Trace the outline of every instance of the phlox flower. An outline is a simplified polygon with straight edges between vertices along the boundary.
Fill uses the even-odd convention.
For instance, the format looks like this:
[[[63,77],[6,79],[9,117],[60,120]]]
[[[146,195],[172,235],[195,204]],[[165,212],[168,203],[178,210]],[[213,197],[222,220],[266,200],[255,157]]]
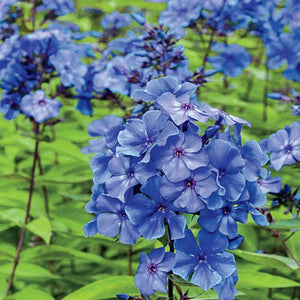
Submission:
[[[148,241],[163,236],[165,232],[165,220],[168,225],[170,230],[170,235],[172,240],[184,237],[184,231],[186,224],[185,216],[174,213],[179,210],[174,206],[172,202],[168,201],[161,196],[159,192],[160,182],[161,184],[161,178],[157,176],[150,179],[148,181],[141,189],[142,194],[136,194],[129,200],[126,206],[126,212],[131,222],[138,227],[138,230]]]
[[[206,152],[202,148],[202,141],[199,135],[195,134],[191,132],[179,132],[178,136],[170,137],[165,147],[157,147],[153,150],[152,155],[153,160],[158,168],[162,170],[170,181],[175,182],[186,179],[190,176],[192,170],[208,165],[208,158]]]
[[[243,69],[247,68],[251,62],[251,57],[244,47],[236,44],[225,45],[223,44],[216,44],[213,49],[216,51],[223,51],[217,56],[210,57],[207,59],[210,65],[227,76],[231,77],[235,77],[241,74]]]
[[[225,195],[226,200],[231,201],[236,201],[240,196],[244,190],[246,181],[245,177],[242,173],[245,166],[245,163],[241,155],[239,147],[232,146],[229,142],[219,139],[215,139],[210,141],[209,145],[205,148],[209,157],[211,166],[217,171],[218,176],[218,180],[220,188],[219,193],[221,195]]]
[[[124,130],[121,131],[118,136],[118,141],[120,145],[116,150],[117,156],[123,155],[127,155],[134,156],[138,157],[142,155],[144,156],[141,162],[149,162],[150,158],[150,154],[152,150],[156,145],[161,146],[165,145],[169,137],[178,134],[178,128],[171,122],[167,120],[169,119],[159,111],[155,110],[146,112],[141,119],[133,118],[128,120],[125,126]]]
[[[96,206],[98,214],[97,217],[97,228],[99,233],[105,236],[110,237],[116,237],[119,233],[119,242],[126,244],[134,244],[140,236],[137,230],[137,227],[131,223],[125,211],[125,204],[118,199],[119,198],[110,197],[107,195],[102,194],[98,196],[96,202]]]
[[[184,238],[175,241],[175,246],[176,252],[175,259],[176,263],[173,269],[174,273],[187,280],[192,273],[191,283],[200,286],[202,289],[207,290],[221,283],[223,279],[227,278],[235,272],[236,268],[233,254],[224,252],[228,245],[227,237],[218,232],[212,233],[207,232],[203,229],[199,231],[198,237],[199,245],[190,230],[186,229]]]
[[[165,252],[164,247],[152,250],[149,255],[142,253],[140,255],[140,263],[137,269],[134,281],[137,287],[145,297],[151,295],[157,291],[167,293],[166,285],[167,281],[167,274],[173,267],[175,263],[175,257],[174,253],[169,252]]]
[[[33,117],[36,122],[40,123],[45,121],[48,119],[53,118],[59,116],[59,111],[62,104],[55,99],[50,99],[46,97],[45,92],[41,90],[38,90],[33,93],[29,95],[23,96],[20,106],[21,110],[25,115],[29,117]]]

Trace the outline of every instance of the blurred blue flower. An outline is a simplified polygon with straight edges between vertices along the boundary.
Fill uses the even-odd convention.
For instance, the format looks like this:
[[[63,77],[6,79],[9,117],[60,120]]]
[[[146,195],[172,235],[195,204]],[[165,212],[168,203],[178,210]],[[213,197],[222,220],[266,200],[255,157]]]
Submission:
[[[33,93],[29,95],[23,97],[20,105],[21,111],[28,117],[33,117],[36,122],[40,123],[45,121],[48,119],[53,118],[59,116],[59,111],[62,104],[55,99],[50,99],[46,97],[45,92],[41,90],[38,90]]]
[[[110,14],[106,14],[102,20],[101,21],[101,26],[105,29],[110,29],[114,28],[115,29],[119,29],[126,26],[130,25],[131,21],[131,16],[125,13],[121,14],[119,12],[115,11]]]
[[[218,52],[222,51],[218,56],[208,57],[207,61],[217,70],[227,76],[231,77],[235,77],[241,74],[243,70],[249,66],[251,62],[251,57],[244,47],[236,44],[224,45],[226,44],[217,44],[212,48]]]
[[[59,16],[65,15],[67,14],[75,11],[73,0],[43,0],[42,5],[41,5],[37,7],[37,11],[42,11],[49,10],[53,11]]]

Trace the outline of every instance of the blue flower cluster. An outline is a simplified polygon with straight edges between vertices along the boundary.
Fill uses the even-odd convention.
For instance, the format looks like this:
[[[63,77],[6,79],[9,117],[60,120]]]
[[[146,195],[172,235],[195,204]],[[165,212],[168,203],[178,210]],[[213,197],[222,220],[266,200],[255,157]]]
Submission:
[[[233,299],[236,292],[234,288],[237,278],[234,256],[225,250],[237,248],[244,239],[238,232],[238,223],[246,223],[249,213],[258,225],[267,225],[266,217],[256,209],[264,204],[266,200],[265,191],[278,190],[278,180],[270,180],[268,171],[262,167],[268,162],[268,158],[256,141],[250,141],[242,145],[240,135],[243,124],[251,125],[246,121],[230,115],[203,102],[199,104],[194,101],[196,85],[188,82],[180,84],[175,77],[168,76],[149,81],[144,89],[136,89],[132,96],[149,107],[146,112],[137,116],[135,114],[124,122],[122,118],[114,116],[107,116],[90,124],[89,132],[92,137],[101,137],[92,141],[84,152],[96,152],[90,164],[94,174],[94,182],[92,199],[86,206],[87,211],[96,215],[84,228],[86,236],[94,235],[98,232],[106,237],[117,237],[122,244],[134,244],[141,235],[148,240],[159,238],[168,233],[175,246],[176,253],[165,253],[164,248],[156,249],[149,256],[141,254],[141,262],[135,277],[135,283],[145,297],[153,294],[156,290],[166,292],[167,272],[171,271],[186,280],[192,275],[191,282],[206,290],[213,288],[220,294],[220,299]],[[197,243],[191,230],[187,228],[186,214],[198,215],[198,224],[203,228],[199,231]],[[200,125],[213,119],[213,124],[202,133]]]
[[[264,152],[270,153],[270,159],[271,165],[276,171],[280,170],[284,166],[293,164],[300,160],[300,121],[291,124],[271,135],[268,139],[264,139],[261,141],[261,145]]]
[[[296,81],[300,80],[300,50],[298,41],[300,32],[299,18],[300,14],[300,3],[296,0],[289,0],[285,1],[275,0],[253,0],[241,1],[219,0],[194,0],[190,1],[188,6],[179,0],[167,0],[167,6],[160,16],[160,22],[171,29],[178,36],[183,36],[185,33],[184,28],[199,29],[204,33],[210,33],[215,36],[226,36],[237,30],[243,29],[255,36],[259,36],[262,40],[266,48],[266,54],[268,58],[267,66],[271,69],[281,68],[285,63],[287,66],[283,74],[285,78]],[[245,49],[240,46],[240,49],[229,48],[219,56],[211,58],[211,64],[214,68],[217,63],[217,70],[230,77],[236,76],[243,69],[248,66],[250,62],[248,58],[240,65],[238,53],[244,56]],[[230,65],[227,59],[225,66],[224,58],[229,55],[233,58]],[[285,31],[288,26],[289,32]]]

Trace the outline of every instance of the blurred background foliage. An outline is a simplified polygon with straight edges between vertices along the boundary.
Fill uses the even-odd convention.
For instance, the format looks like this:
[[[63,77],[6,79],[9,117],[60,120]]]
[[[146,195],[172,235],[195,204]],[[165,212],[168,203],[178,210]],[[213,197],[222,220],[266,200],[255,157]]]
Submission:
[[[132,247],[118,243],[116,239],[106,238],[99,235],[89,238],[84,237],[82,226],[93,218],[84,209],[85,204],[89,201],[93,175],[89,167],[90,155],[83,155],[80,149],[88,144],[87,124],[108,114],[123,116],[123,110],[107,101],[93,101],[94,117],[82,116],[75,108],[75,100],[59,99],[65,103],[61,110],[61,117],[64,121],[52,127],[48,126],[45,130],[46,141],[40,144],[40,158],[30,217],[11,295],[4,298],[25,214],[34,146],[34,140],[30,138],[31,122],[22,115],[13,121],[0,119],[0,248],[0,299],[15,300],[27,299],[40,300],[62,299],[67,300],[115,299],[118,293],[138,294],[138,290],[134,287],[133,278],[139,259],[139,253],[143,251],[148,253],[152,248],[161,245],[159,241],[148,242],[140,238]],[[281,70],[266,71],[263,46],[259,38],[246,36],[241,32],[237,32],[228,40],[245,46],[252,56],[252,64],[238,78],[228,79],[225,87],[223,75],[215,75],[210,82],[200,89],[200,100],[250,121],[253,127],[244,129],[243,136],[244,141],[254,139],[258,141],[297,119],[291,115],[290,106],[266,98],[266,92],[287,91],[293,86],[297,91],[297,85],[281,77]],[[299,296],[300,278],[299,269],[279,241],[273,237],[275,229],[283,239],[290,235],[290,225],[285,226],[283,220],[291,219],[291,214],[285,214],[283,210],[270,210],[276,224],[266,228],[259,228],[251,221],[246,225],[239,225],[240,233],[246,237],[239,250],[234,251],[237,260],[239,279],[237,286],[239,293],[236,299],[295,299]],[[147,20],[156,23],[160,12],[165,7],[165,3],[153,3],[140,0],[90,0],[82,1],[76,0],[76,13],[58,18],[63,21],[73,22],[79,25],[82,31],[101,30],[100,21],[105,14],[115,10],[128,13],[141,10],[145,12]],[[193,72],[201,65],[208,42],[208,38],[204,37],[204,42],[191,31],[187,30],[187,34],[180,42],[184,45],[186,55],[190,61],[190,68]],[[272,173],[283,177],[283,182],[297,188],[299,184],[299,170],[286,166],[282,171]],[[299,222],[294,224],[294,234],[286,243],[298,260],[300,259],[300,230]],[[199,299],[217,299],[214,291],[203,292],[200,288],[182,285],[183,291],[189,289],[189,295]],[[99,8],[102,12],[98,14],[85,11],[85,7]],[[189,224],[196,224],[196,218],[189,218]],[[29,10],[29,3],[22,3],[25,9]],[[133,261],[128,263],[128,253]],[[87,38],[85,42],[96,42]],[[136,30],[133,20],[132,30]],[[100,48],[106,47],[100,44]]]

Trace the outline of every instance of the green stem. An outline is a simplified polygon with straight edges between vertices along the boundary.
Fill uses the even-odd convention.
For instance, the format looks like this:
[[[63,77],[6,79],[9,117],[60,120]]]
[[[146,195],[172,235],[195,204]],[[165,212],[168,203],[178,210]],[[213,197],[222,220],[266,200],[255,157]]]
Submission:
[[[173,288],[173,283],[171,279],[169,277],[168,279],[168,300],[172,300],[174,299]],[[174,242],[171,238],[170,232],[170,228],[168,224],[167,226],[168,230],[168,239],[169,251],[173,253],[174,253]],[[169,272],[168,273],[169,275],[173,274],[172,270]]]
[[[35,172],[36,166],[38,159],[38,151],[39,141],[38,137],[39,131],[39,124],[35,123],[34,122],[35,129],[34,127],[35,139],[35,146],[34,155],[31,173],[29,192],[25,218],[21,233],[18,244],[17,248],[17,252],[15,257],[11,274],[8,282],[8,286],[6,291],[6,295],[7,297],[9,293],[12,286],[16,269],[19,262],[19,259],[23,244],[26,230],[26,226],[28,223],[29,218],[33,192],[34,186]]]
[[[132,259],[133,249],[132,245],[129,245],[128,252],[128,275],[131,276],[132,274]]]

